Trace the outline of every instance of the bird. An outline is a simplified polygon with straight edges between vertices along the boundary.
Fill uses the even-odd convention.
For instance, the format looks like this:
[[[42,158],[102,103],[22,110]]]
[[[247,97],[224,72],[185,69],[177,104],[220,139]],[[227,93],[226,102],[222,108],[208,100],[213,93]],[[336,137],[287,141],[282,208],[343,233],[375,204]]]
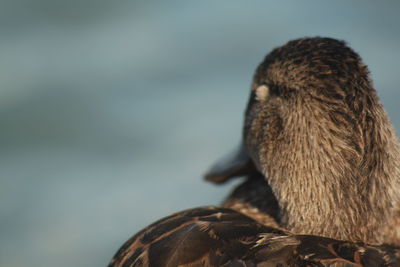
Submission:
[[[206,175],[206,179],[215,183],[222,183],[236,176],[245,176],[246,180],[230,194],[220,207],[205,207],[181,212],[161,220],[144,229],[124,244],[111,261],[110,266],[326,266],[330,264],[340,264],[334,266],[399,266],[400,222],[400,145],[394,128],[380,102],[369,75],[369,70],[358,54],[343,41],[325,37],[306,37],[293,40],[271,51],[257,68],[251,86],[249,100],[245,111],[242,141],[234,153],[216,164]]]

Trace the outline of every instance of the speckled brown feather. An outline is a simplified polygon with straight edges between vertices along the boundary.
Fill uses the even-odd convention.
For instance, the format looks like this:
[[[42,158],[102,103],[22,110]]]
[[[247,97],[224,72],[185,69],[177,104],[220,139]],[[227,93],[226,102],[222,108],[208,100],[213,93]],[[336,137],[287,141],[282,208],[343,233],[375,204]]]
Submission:
[[[327,266],[331,264],[347,264],[347,266],[400,266],[396,256],[400,251],[391,247],[377,246],[370,246],[314,236],[300,235],[291,235],[283,231],[265,226],[242,214],[227,208],[203,207],[183,211],[162,219],[146,228],[127,241],[110,262],[109,267],[146,266],[153,267],[196,266],[316,266]]]
[[[275,227],[279,227],[280,219],[280,212],[278,203],[270,187],[262,174],[255,172],[247,177],[245,181],[236,187],[230,195],[226,198],[221,206],[233,209],[244,214],[265,225]]]

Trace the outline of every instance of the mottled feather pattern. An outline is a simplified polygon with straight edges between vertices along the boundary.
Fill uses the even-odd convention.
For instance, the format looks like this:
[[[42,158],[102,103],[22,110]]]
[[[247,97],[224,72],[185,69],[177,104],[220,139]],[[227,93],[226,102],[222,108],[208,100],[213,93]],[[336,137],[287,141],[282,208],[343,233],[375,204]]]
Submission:
[[[206,264],[205,261],[209,261],[210,266],[219,266],[239,252],[244,253],[257,238],[257,234],[267,230],[276,233],[283,233],[282,231],[276,230],[259,224],[250,218],[234,211],[229,209],[221,208],[206,207],[196,209],[188,210],[163,219],[141,231],[128,241],[124,245],[117,253],[110,266],[128,266],[125,262],[132,262],[132,266],[136,266],[134,260],[139,262],[145,266],[177,266],[191,262],[198,262]],[[230,250],[223,252],[224,246]],[[156,254],[158,257],[151,257]],[[229,243],[233,241],[236,243]]]
[[[284,231],[263,225],[248,217],[231,209],[212,207],[203,207],[183,211],[163,219],[141,231],[128,241],[124,245],[116,254],[109,266],[115,267],[120,266],[147,266],[151,267],[172,266],[300,266],[326,266],[332,263],[338,263],[350,266],[400,266],[397,260],[400,250],[387,246],[370,246],[360,243],[353,243],[315,236],[305,235],[292,235]]]

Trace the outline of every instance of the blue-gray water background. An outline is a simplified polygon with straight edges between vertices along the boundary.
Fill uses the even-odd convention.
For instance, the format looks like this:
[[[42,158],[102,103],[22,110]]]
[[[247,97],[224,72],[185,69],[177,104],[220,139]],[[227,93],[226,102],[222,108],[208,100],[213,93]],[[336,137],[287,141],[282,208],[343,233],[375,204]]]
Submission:
[[[344,39],[361,55],[370,68],[377,90],[397,129],[400,125],[399,107],[400,17],[400,1],[183,1],[27,0],[1,0],[0,6],[0,266],[8,267],[21,266],[105,266],[116,250],[129,236],[154,220],[175,211],[195,206],[217,204],[233,185],[219,187],[205,183],[201,177],[210,164],[238,143],[241,135],[242,114],[246,104],[251,77],[256,66],[269,50],[293,38],[320,35]]]

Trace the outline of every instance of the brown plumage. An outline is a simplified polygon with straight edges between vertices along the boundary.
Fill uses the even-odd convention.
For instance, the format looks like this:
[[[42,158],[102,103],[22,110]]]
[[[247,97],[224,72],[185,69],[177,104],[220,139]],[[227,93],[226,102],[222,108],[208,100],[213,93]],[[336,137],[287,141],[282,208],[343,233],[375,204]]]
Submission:
[[[338,262],[352,266],[397,266],[398,250],[380,244],[400,245],[399,209],[400,199],[400,159],[399,144],[394,129],[380,103],[368,75],[368,70],[356,53],[340,41],[328,38],[305,38],[292,41],[270,53],[259,66],[254,77],[248,105],[246,112],[242,145],[235,155],[216,165],[205,178],[218,184],[238,175],[247,175],[247,180],[230,195],[223,205],[235,210],[208,208],[186,211],[160,221],[140,232],[123,246],[110,266],[317,266]],[[149,242],[142,240],[148,233],[153,237]]]
[[[400,266],[397,259],[400,251],[389,246],[370,246],[359,243],[355,243],[308,235],[290,235],[284,231],[263,225],[244,215],[231,209],[211,207],[203,207],[183,211],[162,219],[142,230],[124,244],[116,254],[109,266],[149,266],[154,267],[171,266],[203,266],[207,267],[222,266],[322,266],[339,263],[349,266]]]

